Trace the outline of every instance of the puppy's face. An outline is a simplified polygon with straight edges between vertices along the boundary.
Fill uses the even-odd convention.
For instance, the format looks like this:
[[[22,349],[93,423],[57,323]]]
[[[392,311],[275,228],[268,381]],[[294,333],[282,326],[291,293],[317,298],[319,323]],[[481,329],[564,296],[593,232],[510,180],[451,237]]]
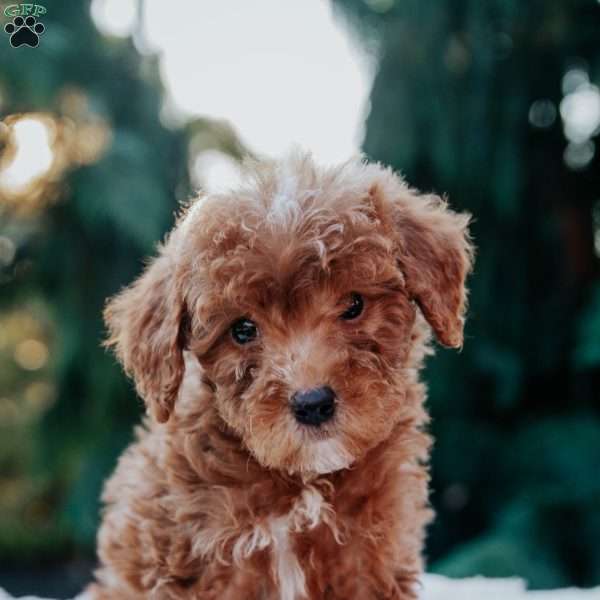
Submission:
[[[180,222],[160,255],[138,282],[111,302],[107,309],[111,340],[158,421],[168,419],[184,370],[182,352],[186,348],[197,358],[214,392],[214,402],[219,415],[263,466],[293,473],[326,473],[346,468],[387,437],[396,423],[415,415],[415,400],[410,394],[424,346],[424,330],[416,310],[420,309],[445,345],[461,344],[465,276],[470,265],[465,217],[450,212],[438,199],[416,196],[397,177],[379,167],[351,164],[335,170],[318,170],[306,158],[260,169],[255,183],[237,194],[200,199]]]
[[[265,466],[292,471],[328,472],[347,467],[370,446],[386,437],[405,407],[403,371],[411,341],[416,311],[407,296],[389,244],[379,231],[374,214],[360,206],[346,213],[318,214],[313,224],[303,215],[301,229],[289,231],[287,223],[271,223],[230,230],[227,245],[236,245],[232,255],[222,248],[207,258],[212,274],[193,301],[202,323],[211,325],[205,336],[191,336],[189,348],[197,356],[215,389],[215,403],[223,420],[235,430],[252,453]],[[249,234],[255,234],[261,243],[250,244]]]

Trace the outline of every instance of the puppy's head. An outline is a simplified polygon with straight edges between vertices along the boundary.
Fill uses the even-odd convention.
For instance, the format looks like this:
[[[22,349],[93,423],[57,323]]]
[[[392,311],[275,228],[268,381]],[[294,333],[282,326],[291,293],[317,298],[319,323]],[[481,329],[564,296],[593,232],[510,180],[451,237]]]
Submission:
[[[380,166],[353,161],[336,168],[320,169],[306,156],[295,156],[283,162],[254,166],[246,183],[238,192],[199,199],[181,219],[157,257],[138,280],[109,303],[105,314],[110,330],[110,341],[155,418],[164,423],[173,409],[184,372],[183,350],[195,355],[213,388],[217,413],[263,466],[295,473],[327,473],[350,466],[370,448],[386,438],[399,420],[414,418],[420,409],[415,377],[425,346],[423,315],[443,346],[461,346],[465,303],[465,278],[470,268],[471,250],[467,232],[468,216],[451,212],[440,198],[418,194],[390,171]]]

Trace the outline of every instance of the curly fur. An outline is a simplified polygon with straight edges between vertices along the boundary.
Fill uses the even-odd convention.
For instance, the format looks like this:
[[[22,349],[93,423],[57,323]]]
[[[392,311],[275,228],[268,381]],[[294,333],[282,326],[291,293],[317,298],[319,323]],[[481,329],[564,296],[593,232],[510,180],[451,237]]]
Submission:
[[[389,169],[355,160],[333,168],[318,168],[308,155],[296,154],[280,162],[250,164],[245,183],[235,192],[199,198],[185,212],[142,276],[108,303],[105,314],[110,333],[107,344],[112,347],[146,403],[149,416],[104,489],[105,512],[98,539],[101,567],[91,591],[94,599],[344,600],[415,599],[415,585],[421,572],[424,525],[432,518],[427,499],[429,437],[426,433],[425,390],[417,375],[429,350],[429,328],[444,346],[461,346],[466,295],[465,278],[471,268],[472,248],[467,234],[468,216],[452,212],[440,198],[418,194]],[[338,394],[335,418],[316,429],[297,424],[289,408],[289,398],[296,390],[328,385]],[[229,332],[231,323],[243,316],[257,322],[260,336],[250,344],[236,345]],[[352,322],[339,319],[355,291],[365,298],[364,312]]]

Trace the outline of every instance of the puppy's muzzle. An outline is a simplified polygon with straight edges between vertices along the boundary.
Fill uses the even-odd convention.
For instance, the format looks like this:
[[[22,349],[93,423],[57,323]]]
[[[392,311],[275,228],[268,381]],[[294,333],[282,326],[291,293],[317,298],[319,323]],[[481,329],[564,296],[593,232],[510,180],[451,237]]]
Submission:
[[[335,412],[335,393],[328,385],[316,388],[296,392],[292,395],[291,402],[291,407],[295,418],[299,423],[307,425],[318,426],[332,418]]]

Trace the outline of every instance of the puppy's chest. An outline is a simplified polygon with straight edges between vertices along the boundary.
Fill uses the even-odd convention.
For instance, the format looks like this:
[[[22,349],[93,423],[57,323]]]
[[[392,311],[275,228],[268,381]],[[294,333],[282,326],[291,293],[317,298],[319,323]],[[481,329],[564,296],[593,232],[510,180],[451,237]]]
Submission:
[[[279,600],[299,600],[309,596],[309,590],[317,573],[327,569],[327,557],[335,555],[335,549],[341,548],[343,525],[332,507],[317,488],[309,486],[293,501],[288,511],[281,514],[273,514],[245,531],[238,537],[233,546],[233,557],[235,562],[253,558],[257,552],[269,557],[270,575],[276,590],[273,598]]]

